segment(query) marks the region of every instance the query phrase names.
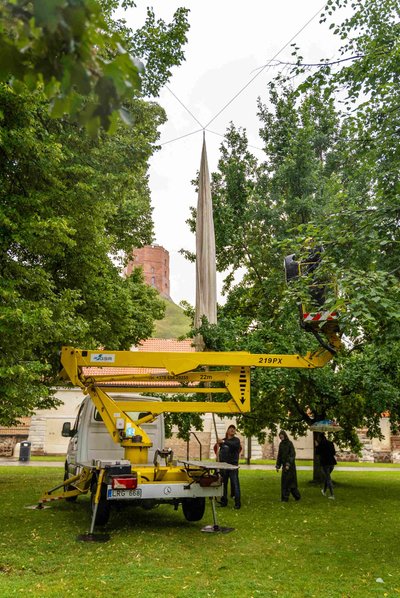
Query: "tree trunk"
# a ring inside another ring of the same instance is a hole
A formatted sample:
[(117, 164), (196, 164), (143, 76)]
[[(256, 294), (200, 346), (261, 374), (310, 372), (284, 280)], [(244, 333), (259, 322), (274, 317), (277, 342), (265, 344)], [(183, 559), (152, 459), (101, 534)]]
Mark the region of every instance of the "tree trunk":
[(247, 440), (247, 457), (246, 462), (249, 466), (250, 465), (251, 457), (252, 456), (251, 453), (251, 437), (248, 437)]
[(324, 479), (322, 468), (320, 464), (319, 457), (316, 453), (316, 441), (319, 437), (318, 432), (313, 432), (313, 477), (312, 481), (315, 483), (323, 483)]

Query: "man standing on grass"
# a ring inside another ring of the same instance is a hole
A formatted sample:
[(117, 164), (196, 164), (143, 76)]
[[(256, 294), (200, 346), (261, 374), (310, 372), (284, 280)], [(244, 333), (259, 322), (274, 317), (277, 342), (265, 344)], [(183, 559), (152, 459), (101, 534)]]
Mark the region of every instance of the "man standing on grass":
[[(229, 463), (237, 466), (239, 462), (239, 455), (242, 449), (239, 439), (235, 436), (236, 432), (236, 428), (234, 425), (230, 425), (227, 429), (225, 438), (222, 440), (218, 440), (219, 450), (219, 461)], [(231, 484), (231, 492), (234, 497), (235, 503), (235, 509), (240, 509), (241, 505), (240, 486), (239, 482), (238, 469), (222, 471), (223, 485), (223, 496), (220, 503), (221, 506), (227, 506), (228, 502), (228, 485), (229, 479)]]
[(333, 486), (331, 476), (331, 474), (337, 462), (335, 457), (336, 451), (333, 443), (327, 439), (323, 433), (320, 433), (319, 438), (316, 442), (316, 453), (319, 457), (321, 466), (324, 474), (324, 487), (321, 491), (325, 497), (327, 489), (329, 489), (330, 495), (327, 497), (333, 501), (335, 498), (333, 490)]
[(293, 443), (289, 439), (285, 431), (280, 431), (279, 436), (281, 441), (279, 446), (278, 455), (276, 463), (276, 472), (282, 467), (281, 486), (281, 502), (288, 502), (291, 493), (297, 502), (300, 500), (301, 496), (297, 486), (297, 474), (295, 462), (295, 457), (296, 455)]

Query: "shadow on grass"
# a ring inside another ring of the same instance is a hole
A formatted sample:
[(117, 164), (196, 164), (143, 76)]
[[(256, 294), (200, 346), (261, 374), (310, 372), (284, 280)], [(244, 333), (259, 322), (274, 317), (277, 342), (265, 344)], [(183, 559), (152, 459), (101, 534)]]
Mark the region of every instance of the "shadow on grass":
[[(105, 532), (115, 534), (129, 530), (138, 532), (160, 533), (160, 530), (171, 530), (175, 531), (184, 530), (199, 530), (205, 525), (213, 523), (211, 507), (207, 507), (205, 514), (202, 520), (198, 522), (188, 522), (184, 517), (181, 506), (176, 511), (172, 505), (165, 504), (151, 509), (146, 509), (130, 504), (112, 505), (109, 522), (104, 526), (95, 526), (96, 533)], [(51, 509), (54, 514), (58, 513), (64, 524), (76, 530), (77, 525), (83, 533), (90, 528), (91, 520), (90, 497), (80, 497), (76, 503), (69, 503), (61, 502), (54, 505)], [(43, 512), (49, 513), (50, 509)]]

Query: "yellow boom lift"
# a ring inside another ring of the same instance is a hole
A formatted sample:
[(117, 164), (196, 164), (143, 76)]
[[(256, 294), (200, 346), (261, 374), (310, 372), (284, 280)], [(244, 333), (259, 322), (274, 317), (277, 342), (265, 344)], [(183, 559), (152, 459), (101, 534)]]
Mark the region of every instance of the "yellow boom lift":
[[(111, 502), (118, 500), (130, 500), (143, 505), (169, 503), (177, 508), (180, 503), (186, 520), (199, 521), (204, 513), (206, 496), (212, 499), (214, 525), (203, 531), (225, 531), (216, 523), (215, 498), (222, 496), (221, 470), (236, 467), (228, 464), (193, 461), (175, 461), (169, 448), (157, 450), (152, 464), (148, 464), (148, 450), (152, 443), (141, 425), (155, 420), (159, 414), (167, 412), (238, 414), (250, 411), (250, 372), (253, 367), (311, 369), (323, 367), (341, 346), (335, 314), (320, 313), (311, 318), (307, 313), (307, 326), (326, 338), (317, 350), (304, 354), (252, 354), (245, 352), (179, 352), (151, 353), (127, 351), (91, 350), (63, 347), (61, 352), (62, 376), (90, 396), (114, 442), (120, 444), (124, 450), (124, 460), (98, 461), (80, 464), (80, 473), (43, 494), (39, 501), (39, 508), (43, 508), (46, 503), (64, 498), (71, 501), (77, 496), (91, 492), (92, 512), (90, 533), (80, 539), (94, 540), (94, 527), (107, 522)], [(205, 400), (181, 401), (127, 400), (112, 398), (111, 393), (179, 393), (200, 395), (223, 394), (228, 398), (222, 402)], [(149, 373), (137, 373), (142, 368), (149, 368)], [(134, 412), (139, 413), (138, 419), (131, 419)]]

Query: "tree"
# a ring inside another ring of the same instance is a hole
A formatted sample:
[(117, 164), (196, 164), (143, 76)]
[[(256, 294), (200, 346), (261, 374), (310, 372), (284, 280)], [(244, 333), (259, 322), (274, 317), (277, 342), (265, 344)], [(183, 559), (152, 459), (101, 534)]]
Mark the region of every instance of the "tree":
[[(61, 345), (80, 343), (94, 347), (99, 345), (126, 348), (151, 334), (154, 318), (162, 318), (163, 306), (155, 291), (145, 285), (140, 272), (136, 270), (130, 278), (124, 279), (110, 255), (150, 241), (152, 233), (150, 201), (147, 185), (147, 158), (151, 150), (150, 129), (155, 140), (158, 119), (164, 117), (157, 106), (142, 106), (142, 131), (136, 126), (137, 144), (133, 142), (131, 129), (121, 127), (118, 135), (94, 140), (68, 123), (50, 121), (46, 113), (46, 102), (29, 94), (16, 96), (8, 86), (2, 86), (0, 98), (2, 111), (1, 212), (1, 330), (2, 334), (1, 371), (2, 394), (0, 420), (7, 425), (31, 407), (47, 405), (48, 391), (41, 381), (51, 382), (58, 368), (57, 355)], [(137, 164), (135, 171), (130, 168), (133, 161)]]
[[(305, 235), (316, 234), (326, 248), (327, 259), (340, 282), (342, 314), (342, 326), (352, 341), (352, 351), (343, 370), (343, 396), (368, 413), (368, 426), (371, 436), (380, 433), (377, 423), (381, 413), (389, 411), (393, 430), (397, 430), (400, 413), (399, 402), (400, 371), (396, 357), (399, 351), (399, 286), (400, 268), (398, 262), (399, 227), (398, 222), (399, 191), (398, 180), (399, 159), (398, 144), (398, 133), (400, 129), (400, 103), (397, 91), (397, 82), (400, 75), (398, 5), (390, 0), (375, 2), (368, 0), (361, 5), (353, 4), (353, 13), (340, 24), (332, 23), (331, 27), (343, 42), (340, 52), (342, 58), (333, 65), (327, 64), (308, 77), (300, 87), (300, 92), (316, 85), (321, 89), (329, 89), (340, 96), (342, 108), (343, 138), (340, 150), (340, 177), (337, 184), (341, 190), (326, 221), (314, 221), (304, 231)], [(347, 0), (328, 3), (322, 19), (334, 18), (337, 10), (350, 4)]]
[(132, 91), (140, 88), (139, 72), (142, 68), (139, 62), (131, 57), (122, 47), (123, 40), (109, 25), (102, 12), (100, 4), (91, 0), (58, 0), (50, 4), (43, 0), (34, 0), (29, 3), (22, 0), (14, 2), (3, 2), (0, 9), (0, 80), (8, 82), (18, 91), (21, 84), (28, 86), (31, 92), (41, 86), (46, 96), (52, 100), (52, 113), (56, 116), (65, 112), (78, 117), (92, 129), (102, 125), (105, 129), (109, 129), (111, 116), (115, 111), (122, 110), (124, 100), (132, 95)]
[[(337, 184), (346, 192), (337, 195), (336, 203), (332, 205), (332, 215), (325, 229), (317, 223), (334, 253), (334, 257), (345, 260), (346, 268), (352, 265), (364, 274), (373, 265), (377, 275), (382, 271), (384, 280), (393, 275), (398, 277), (397, 248), (399, 238), (398, 215), (398, 133), (400, 126), (400, 103), (396, 87), (400, 70), (398, 58), (399, 48), (398, 4), (390, 0), (381, 0), (377, 2), (368, 0), (361, 5), (353, 4), (353, 13), (340, 24), (333, 23), (329, 26), (344, 42), (340, 50), (341, 58), (333, 63), (322, 61), (316, 73), (309, 75), (299, 87), (299, 94), (316, 87), (340, 95), (340, 116), (342, 123), (343, 137), (340, 149), (340, 179)], [(351, 4), (346, 0), (330, 0), (321, 19), (333, 18), (337, 10)], [(299, 64), (294, 73), (307, 71), (306, 65)], [(397, 280), (391, 279), (395, 286)]]
[[(315, 342), (301, 331), (298, 322), (297, 300), (288, 295), (283, 272), (283, 244), (295, 227), (309, 221), (312, 216), (323, 215), (327, 208), (330, 188), (335, 178), (335, 158), (338, 121), (331, 98), (326, 94), (310, 93), (300, 102), (296, 102), (296, 93), (285, 88), (281, 95), (273, 84), (270, 96), (272, 111), (260, 102), (259, 113), (262, 123), (261, 136), (265, 143), (267, 161), (259, 166), (249, 151), (245, 133), (231, 126), (222, 145), (218, 172), (213, 174), (213, 193), (218, 269), (230, 271), (225, 281), (228, 301), (219, 309), (218, 326), (203, 325), (201, 331), (209, 347), (216, 350), (246, 350), (256, 353), (290, 353), (305, 352)], [(246, 434), (264, 437), (265, 428), (275, 431), (278, 422), (296, 433), (304, 433), (310, 423), (331, 415), (337, 402), (337, 391), (331, 369), (321, 372), (257, 369), (252, 373), (252, 413), (241, 418), (241, 427)], [(244, 267), (245, 273), (240, 283), (233, 284), (235, 272)], [(194, 230), (194, 218), (190, 223)]]
[[(145, 96), (157, 97), (162, 86), (166, 84), (171, 76), (171, 67), (180, 64), (184, 59), (183, 47), (187, 41), (186, 34), (189, 28), (187, 20), (189, 10), (185, 8), (178, 8), (175, 12), (171, 23), (167, 24), (161, 19), (157, 19), (152, 9), (148, 7), (146, 20), (143, 27), (133, 32), (125, 28), (122, 22), (118, 25), (124, 33), (127, 48), (130, 54), (139, 57), (145, 66), (141, 74), (142, 92)], [(159, 51), (162, 46), (162, 52)]]
[[(100, 126), (105, 130), (115, 127), (118, 118), (130, 123), (130, 114), (124, 103), (139, 95), (157, 96), (159, 90), (171, 75), (170, 68), (183, 60), (182, 44), (186, 43), (188, 9), (178, 8), (170, 25), (160, 19), (156, 20), (153, 12), (150, 8), (145, 26), (133, 33), (122, 20), (115, 22), (111, 16), (120, 3), (116, 0), (56, 0), (50, 3), (45, 0), (17, 0), (3, 2), (0, 6), (0, 81), (7, 82), (18, 92), (23, 84), (33, 91), (40, 88), (50, 101), (50, 113), (54, 118), (68, 114), (93, 133), (98, 132)], [(123, 0), (123, 8), (135, 6), (133, 0)], [(140, 57), (146, 61), (145, 71)]]
[[(2, 83), (0, 87), (0, 216), (1, 227), (0, 248), (1, 259), (0, 304), (1, 347), (0, 366), (0, 421), (2, 425), (12, 425), (18, 417), (55, 404), (51, 389), (58, 370), (58, 351), (65, 344), (126, 349), (151, 335), (154, 319), (162, 318), (165, 306), (156, 292), (145, 284), (139, 269), (128, 278), (121, 276), (125, 259), (132, 247), (152, 243), (153, 229), (148, 181), (148, 160), (156, 148), (159, 125), (165, 121), (165, 113), (156, 103), (135, 97), (125, 101), (124, 108), (132, 117), (133, 127), (120, 123), (111, 135), (99, 130), (95, 137), (81, 128), (78, 123), (65, 118), (51, 119), (48, 110), (48, 98), (44, 90)], [(165, 63), (166, 70), (179, 60), (178, 44)], [(174, 27), (170, 26), (166, 38), (174, 36)], [(158, 81), (165, 80), (161, 72)]]
[[(392, 1), (373, 2), (368, 0), (361, 5), (353, 4), (354, 13), (334, 30), (345, 42), (342, 49), (343, 59), (334, 66), (323, 61), (317, 72), (293, 91), (272, 85), (270, 101), (273, 109), (259, 104), (259, 113), (262, 123), (261, 136), (265, 143), (266, 163), (260, 166), (248, 150), (245, 134), (231, 127), (222, 146), (219, 170), (212, 178), (219, 269), (231, 269), (226, 281), (227, 303), (218, 311), (219, 327), (203, 326), (202, 333), (218, 349), (246, 349), (255, 352), (301, 352), (313, 342), (297, 329), (294, 306), (299, 296), (307, 297), (307, 290), (301, 281), (286, 291), (281, 264), (284, 254), (295, 253), (300, 259), (316, 244), (324, 246), (324, 257), (319, 273), (320, 280), (336, 278), (339, 296), (328, 303), (328, 307), (339, 309), (341, 326), (346, 338), (344, 355), (338, 357), (335, 364), (313, 372), (254, 370), (252, 378), (252, 413), (242, 418), (241, 426), (245, 433), (262, 435), (265, 428), (275, 431), (278, 423), (296, 434), (302, 434), (314, 420), (337, 417), (345, 431), (337, 437), (357, 448), (355, 428), (367, 426), (370, 436), (378, 436), (380, 414), (388, 410), (395, 430), (400, 416), (398, 345), (399, 333), (398, 195), (395, 184), (398, 168), (397, 142), (394, 132), (398, 130), (398, 95), (394, 93), (399, 68), (396, 8)], [(336, 107), (335, 90), (339, 88), (347, 109), (341, 112)], [(240, 284), (233, 284), (234, 272), (245, 266), (245, 274)], [(326, 15), (347, 2), (328, 0)], [(305, 70), (301, 59), (291, 76)]]

